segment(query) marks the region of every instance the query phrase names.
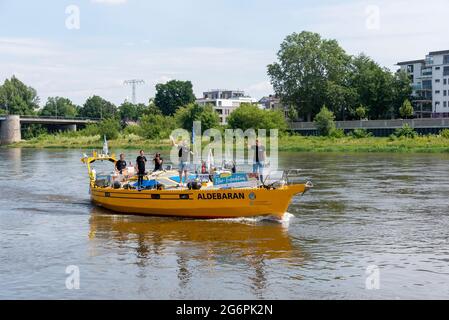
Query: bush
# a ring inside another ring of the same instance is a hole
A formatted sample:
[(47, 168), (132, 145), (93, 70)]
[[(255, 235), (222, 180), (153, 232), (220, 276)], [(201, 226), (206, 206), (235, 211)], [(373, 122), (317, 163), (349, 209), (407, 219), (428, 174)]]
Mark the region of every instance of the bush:
[(118, 138), (120, 131), (121, 127), (119, 121), (116, 120), (112, 118), (104, 120), (103, 121), (99, 123), (98, 127), (99, 129), (99, 133), (102, 138), (105, 136), (107, 140), (113, 140)]
[(177, 110), (174, 116), (176, 123), (182, 128), (186, 130), (191, 131), (193, 126), (193, 121), (201, 121), (201, 127), (203, 132), (209, 129), (214, 128), (218, 128), (220, 125), (220, 119), (218, 115), (214, 110), (212, 106), (208, 105), (207, 106), (203, 106), (196, 104), (190, 104)]
[(343, 129), (334, 129), (330, 132), (329, 136), (335, 138), (341, 138), (345, 137), (345, 133)]
[(116, 119), (110, 118), (111, 119), (106, 119), (96, 124), (91, 124), (81, 131), (80, 130), (80, 135), (85, 136), (93, 136), (100, 135), (102, 139), (105, 135), (107, 140), (112, 140), (117, 139), (121, 128), (120, 124)]
[(271, 110), (263, 110), (255, 105), (247, 103), (242, 103), (240, 107), (233, 111), (227, 118), (228, 126), (233, 129), (241, 129), (244, 131), (251, 129), (257, 130), (260, 129), (264, 129), (268, 130), (273, 129), (278, 129), (281, 135), (287, 130), (287, 123), (284, 116), (281, 111)]
[(143, 131), (141, 126), (137, 125), (129, 125), (124, 129), (123, 133), (126, 135), (132, 135), (143, 136)]
[(394, 135), (399, 138), (401, 137), (412, 138), (412, 139), (416, 137), (417, 135), (416, 131), (407, 124), (404, 124), (402, 128), (396, 129)]
[(335, 129), (335, 116), (333, 112), (329, 110), (326, 106), (323, 106), (321, 110), (316, 116), (314, 120), (316, 126), (319, 134), (323, 136), (330, 136), (330, 135)]
[(403, 103), (399, 110), (401, 117), (406, 118), (406, 119), (412, 117), (414, 113), (414, 111), (413, 107), (411, 103), (407, 98)]
[(22, 132), (22, 137), (24, 140), (28, 140), (34, 138), (47, 134), (47, 130), (41, 125), (37, 124), (29, 124), (31, 125), (24, 126), (24, 128)]
[(358, 128), (354, 130), (349, 134), (354, 138), (359, 139), (371, 137), (372, 135), (373, 134), (369, 132), (365, 129), (361, 128)]
[(440, 132), (440, 136), (446, 139), (449, 139), (449, 129), (445, 129)]
[(145, 115), (141, 118), (140, 127), (140, 136), (146, 139), (159, 139), (168, 138), (172, 130), (175, 129), (176, 124), (173, 117), (169, 116), (164, 116), (160, 114), (154, 114), (152, 115)]
[(367, 111), (366, 107), (365, 107), (362, 105), (360, 105), (355, 111), (355, 113), (359, 119), (364, 119), (366, 117)]

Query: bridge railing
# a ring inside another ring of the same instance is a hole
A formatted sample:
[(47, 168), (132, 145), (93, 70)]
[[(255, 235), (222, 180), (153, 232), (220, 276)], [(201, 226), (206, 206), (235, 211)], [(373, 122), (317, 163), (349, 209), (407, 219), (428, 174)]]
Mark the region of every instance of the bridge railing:
[[(340, 129), (355, 129), (359, 128), (368, 129), (384, 129), (401, 128), (404, 124), (408, 124), (413, 128), (449, 128), (449, 118), (428, 118), (424, 119), (405, 119), (383, 120), (366, 120), (344, 121), (336, 121), (336, 127)], [(291, 124), (291, 129), (296, 130), (315, 130), (316, 126), (314, 122), (295, 122)]]
[(99, 118), (77, 117), (73, 117), (55, 116), (47, 116), (29, 115), (20, 115), (20, 118), (23, 119), (40, 119), (59, 120), (70, 120), (89, 121), (87, 120), (94, 121), (99, 121), (103, 120)]

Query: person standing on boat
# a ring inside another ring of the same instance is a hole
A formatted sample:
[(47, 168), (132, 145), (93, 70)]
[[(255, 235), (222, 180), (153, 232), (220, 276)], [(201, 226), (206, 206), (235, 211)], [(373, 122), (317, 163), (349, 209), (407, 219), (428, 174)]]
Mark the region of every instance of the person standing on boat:
[(265, 162), (266, 156), (266, 150), (264, 146), (260, 143), (258, 139), (256, 139), (256, 141), (255, 145), (251, 146), (251, 149), (255, 151), (254, 152), (253, 173), (257, 173), (259, 177), (259, 179), (263, 184), (263, 170)]
[(183, 141), (179, 144), (175, 143), (174, 139), (171, 136), (170, 138), (173, 144), (178, 150), (179, 170), (180, 186), (183, 186), (183, 181), (182, 177), (184, 172), (186, 184), (188, 180), (188, 167), (190, 156), (190, 154), (194, 155), (193, 154), (186, 142), (187, 141)]
[(147, 161), (146, 156), (145, 158), (144, 151), (142, 150), (140, 150), (140, 155), (137, 157), (136, 162), (136, 166), (138, 177), (138, 189), (140, 190), (143, 183), (143, 178), (145, 174), (145, 165)]
[(154, 170), (154, 172), (161, 171), (163, 170), (163, 157), (162, 159), (160, 153), (156, 153), (155, 158), (153, 160), (155, 165)]
[(120, 159), (116, 162), (115, 166), (117, 171), (119, 174), (123, 174), (123, 170), (126, 169), (127, 165), (124, 154), (120, 154)]

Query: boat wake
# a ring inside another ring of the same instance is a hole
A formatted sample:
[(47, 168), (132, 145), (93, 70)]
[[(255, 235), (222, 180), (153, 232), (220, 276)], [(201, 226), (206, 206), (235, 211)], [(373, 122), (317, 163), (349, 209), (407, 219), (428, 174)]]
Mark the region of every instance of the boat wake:
[(250, 224), (252, 225), (264, 223), (275, 223), (280, 224), (285, 227), (288, 227), (290, 222), (294, 217), (294, 215), (290, 213), (286, 212), (280, 220), (278, 217), (271, 216), (263, 217), (251, 217), (233, 218), (211, 219), (206, 220), (204, 221), (214, 222), (218, 222), (239, 223)]

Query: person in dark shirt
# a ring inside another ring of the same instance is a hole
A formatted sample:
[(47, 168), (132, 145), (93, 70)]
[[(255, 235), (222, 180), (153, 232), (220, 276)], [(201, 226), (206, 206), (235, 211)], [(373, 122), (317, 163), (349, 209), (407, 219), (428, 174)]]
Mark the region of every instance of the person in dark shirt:
[(140, 155), (137, 157), (136, 162), (137, 171), (138, 177), (138, 190), (140, 190), (143, 183), (143, 178), (145, 174), (145, 165), (147, 161), (146, 157), (144, 155), (144, 151), (142, 150), (140, 150)]
[(116, 169), (119, 173), (119, 174), (123, 174), (123, 170), (126, 168), (127, 164), (125, 160), (125, 157), (123, 153), (121, 155), (120, 153), (120, 158), (116, 163), (115, 165)]
[(163, 169), (163, 158), (161, 158), (161, 154), (160, 153), (156, 153), (155, 158), (153, 160), (155, 165), (154, 170), (154, 172), (158, 171), (162, 171)]
[(264, 146), (260, 143), (258, 139), (256, 139), (256, 141), (255, 145), (251, 146), (251, 149), (255, 151), (254, 152), (253, 173), (257, 173), (259, 177), (259, 179), (263, 184), (263, 170), (265, 162), (266, 156), (266, 150)]

